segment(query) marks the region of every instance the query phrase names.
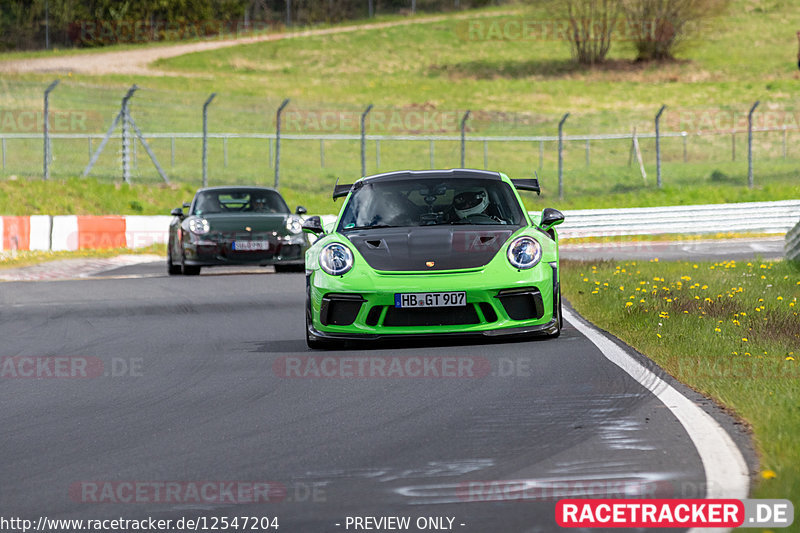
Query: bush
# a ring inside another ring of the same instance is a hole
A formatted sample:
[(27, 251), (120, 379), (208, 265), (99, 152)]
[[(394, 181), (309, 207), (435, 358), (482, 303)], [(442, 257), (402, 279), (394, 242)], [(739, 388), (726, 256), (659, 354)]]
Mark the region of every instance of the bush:
[(637, 52), (637, 60), (659, 60), (672, 59), (677, 48), (693, 37), (700, 34), (702, 24), (710, 18), (719, 14), (728, 8), (729, 0), (622, 0), (622, 7), (630, 36)]

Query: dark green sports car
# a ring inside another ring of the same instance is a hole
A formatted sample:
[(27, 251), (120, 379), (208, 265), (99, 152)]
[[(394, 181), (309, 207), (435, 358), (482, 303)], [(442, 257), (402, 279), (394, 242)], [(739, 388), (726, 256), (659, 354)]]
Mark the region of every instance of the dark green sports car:
[(202, 267), (225, 265), (274, 265), (277, 271), (302, 271), (304, 266), (304, 254), (309, 245), (303, 232), (301, 216), (307, 211), (299, 205), (293, 215), (279, 192), (269, 188), (239, 186), (206, 188), (198, 190), (193, 201), (183, 205), (190, 210), (186, 215), (180, 207), (170, 212), (174, 216), (169, 230), (167, 268), (169, 274), (198, 275)]
[(306, 334), (309, 347), (327, 347), (349, 340), (415, 336), (468, 335), (494, 336), (538, 334), (558, 337), (562, 326), (559, 275), (558, 237), (554, 227), (565, 219), (558, 210), (547, 208), (540, 214), (528, 214), (516, 189), (540, 191), (537, 179), (513, 180), (498, 172), (460, 169), (392, 172), (363, 178), (351, 185), (336, 185), (333, 198), (347, 196), (336, 221), (324, 228), (319, 217), (309, 217), (302, 229), (319, 237), (306, 254), (307, 295), (306, 302)]

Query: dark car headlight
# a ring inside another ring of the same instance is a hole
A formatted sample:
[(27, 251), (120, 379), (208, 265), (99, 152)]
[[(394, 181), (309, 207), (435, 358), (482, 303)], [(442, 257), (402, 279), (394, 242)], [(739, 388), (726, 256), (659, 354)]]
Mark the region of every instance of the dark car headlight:
[(339, 243), (330, 243), (321, 250), (319, 258), (320, 267), (328, 274), (334, 276), (339, 276), (348, 272), (353, 267), (353, 255), (349, 248)]
[(285, 224), (286, 229), (293, 234), (298, 234), (302, 232), (302, 222), (299, 217), (293, 215), (288, 217), (287, 218)]
[(507, 257), (511, 265), (519, 269), (528, 269), (533, 267), (541, 261), (542, 253), (542, 249), (540, 244), (534, 239), (530, 237), (524, 236), (516, 239), (508, 246)]
[(210, 224), (206, 219), (202, 218), (197, 218), (189, 220), (188, 226), (191, 232), (198, 235), (202, 235), (208, 233), (210, 230)]

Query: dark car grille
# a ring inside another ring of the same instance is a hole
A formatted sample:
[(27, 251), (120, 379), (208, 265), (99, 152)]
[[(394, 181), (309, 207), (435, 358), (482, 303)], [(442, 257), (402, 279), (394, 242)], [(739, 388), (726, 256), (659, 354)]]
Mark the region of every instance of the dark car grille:
[(328, 294), (323, 297), (320, 312), (320, 320), (323, 325), (339, 325), (344, 326), (351, 325), (355, 320), (364, 301), (361, 296), (353, 294)]
[(390, 327), (417, 326), (460, 325), (479, 324), (480, 320), (473, 303), (462, 307), (418, 308), (404, 308), (388, 307), (386, 313), (383, 324)]
[(540, 291), (534, 287), (521, 289), (505, 290), (500, 292), (497, 297), (500, 301), (509, 317), (513, 320), (521, 320), (540, 319), (544, 314), (544, 309), (542, 297)]

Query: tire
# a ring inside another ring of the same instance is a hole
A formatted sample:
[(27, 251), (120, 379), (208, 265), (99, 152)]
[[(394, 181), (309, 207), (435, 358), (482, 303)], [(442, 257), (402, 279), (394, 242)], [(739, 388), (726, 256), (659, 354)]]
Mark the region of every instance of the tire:
[(182, 258), (181, 264), (182, 272), (184, 276), (196, 276), (200, 274), (201, 268), (200, 266), (186, 265), (185, 262), (185, 254)]
[(344, 346), (344, 342), (326, 339), (322, 339), (314, 335), (310, 331), (311, 320), (310, 317), (310, 304), (307, 300), (307, 304), (305, 316), (305, 331), (306, 343), (309, 348), (315, 350), (327, 350), (340, 348)]
[(304, 272), (305, 268), (305, 265), (281, 264), (275, 264), (274, 267), (276, 273), (291, 273)]
[(554, 296), (556, 296), (556, 300), (554, 303), (554, 317), (557, 317), (556, 327), (557, 327), (556, 331), (548, 335), (548, 338), (556, 338), (560, 336), (563, 325), (563, 321), (562, 306), (560, 289), (559, 287), (558, 293)]
[(173, 264), (172, 255), (172, 246), (171, 242), (168, 246), (167, 265), (167, 269), (168, 275), (173, 276), (182, 274), (182, 266)]

